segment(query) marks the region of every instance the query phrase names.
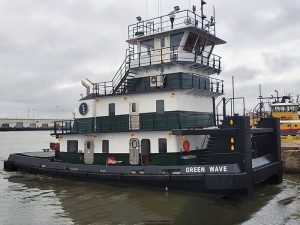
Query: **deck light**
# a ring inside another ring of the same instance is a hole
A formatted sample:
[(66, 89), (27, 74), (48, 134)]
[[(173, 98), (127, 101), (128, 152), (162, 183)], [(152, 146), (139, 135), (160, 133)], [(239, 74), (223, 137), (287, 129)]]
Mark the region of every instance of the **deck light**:
[(177, 11), (181, 10), (180, 9), (180, 7), (178, 6), (174, 6), (174, 10)]
[(196, 6), (194, 4), (192, 8), (193, 12), (194, 14), (196, 11)]
[(137, 16), (136, 18), (138, 22), (141, 22), (142, 20), (141, 16)]

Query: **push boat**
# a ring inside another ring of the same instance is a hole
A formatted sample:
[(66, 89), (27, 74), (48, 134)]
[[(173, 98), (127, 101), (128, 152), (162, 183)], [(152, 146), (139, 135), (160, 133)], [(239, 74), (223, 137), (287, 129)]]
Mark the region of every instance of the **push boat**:
[(281, 157), (279, 120), (272, 118), (261, 119), (255, 128), (250, 128), (250, 117), (242, 115), (226, 115), (226, 102), (223, 97), (223, 115), (221, 121), (216, 113), (216, 98), (224, 94), (224, 81), (212, 76), (221, 74), (221, 57), (212, 53), (216, 46), (227, 43), (216, 35), (216, 23), (213, 16), (209, 21), (203, 13), (203, 6), (205, 2), (201, 0), (201, 15), (197, 15), (195, 6), (191, 10), (180, 10), (178, 6), (169, 14), (155, 18), (144, 20), (139, 16), (136, 23), (128, 26), (128, 47), (124, 61), (111, 81), (95, 83), (89, 80), (81, 81), (87, 93), (80, 99), (72, 121), (56, 121), (53, 135), (58, 142), (50, 147), (56, 151), (19, 153), (11, 154), (4, 164), (4, 168), (9, 171), (21, 171), (30, 173), (113, 182), (173, 188), (187, 190), (220, 192), (241, 190), (251, 195), (255, 185), (268, 180), (277, 184), (282, 182), (282, 164)]
[(298, 97), (296, 101), (289, 95), (285, 95), (280, 97), (279, 96), (275, 97), (274, 96), (268, 97), (263, 97), (261, 96), (258, 98), (260, 101), (254, 109), (252, 115), (252, 125), (256, 126), (255, 125), (260, 118), (264, 117), (271, 117), (280, 119), (280, 124), (281, 140), (285, 140), (289, 139), (293, 140), (297, 140), (297, 138), (300, 134), (300, 114), (299, 116), (300, 107)]

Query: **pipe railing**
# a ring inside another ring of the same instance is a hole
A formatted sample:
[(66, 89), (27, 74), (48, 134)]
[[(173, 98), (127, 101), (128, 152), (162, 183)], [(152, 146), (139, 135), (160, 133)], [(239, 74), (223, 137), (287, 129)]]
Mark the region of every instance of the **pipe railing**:
[[(200, 16), (193, 12), (189, 10), (180, 10), (182, 11), (172, 12), (172, 15), (174, 18), (173, 26), (170, 20), (171, 13), (169, 14), (142, 21), (132, 24), (128, 26), (128, 39), (160, 32), (183, 27), (190, 26), (196, 27), (205, 31), (206, 32), (211, 34), (215, 36), (215, 22), (212, 22), (206, 19), (202, 20), (201, 16)], [(202, 23), (203, 20), (203, 25)]]
[(196, 52), (191, 52), (183, 50), (184, 46), (171, 46), (173, 47), (168, 47), (157, 49), (136, 53), (130, 55), (131, 68), (145, 66), (150, 66), (154, 64), (159, 64), (173, 62), (189, 62), (197, 64), (200, 66), (205, 66), (217, 70), (217, 72), (221, 72), (221, 57), (215, 54), (213, 54), (207, 51), (203, 50), (200, 54)]

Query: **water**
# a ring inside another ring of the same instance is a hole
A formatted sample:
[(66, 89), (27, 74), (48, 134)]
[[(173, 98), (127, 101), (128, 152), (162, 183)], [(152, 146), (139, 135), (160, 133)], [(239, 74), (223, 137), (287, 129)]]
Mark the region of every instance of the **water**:
[(33, 132), (0, 132), (0, 224), (6, 225), (59, 224), (65, 225), (74, 224), (120, 224), (125, 225), (129, 224), (146, 225), (167, 224), (202, 225), (224, 225), (235, 224), (256, 225), (287, 224), (300, 225), (300, 175), (285, 175), (283, 184), (277, 186), (265, 184), (255, 188), (255, 198), (250, 201), (242, 196), (234, 195), (224, 199), (217, 196), (198, 194), (178, 193), (171, 190), (167, 193), (163, 190), (146, 190), (141, 188), (107, 185), (91, 182), (74, 181), (57, 178), (51, 178), (44, 176), (38, 176), (16, 172), (3, 172), (3, 160), (7, 158), (10, 153), (30, 151), (46, 148), (52, 139), (47, 131), (35, 131)]

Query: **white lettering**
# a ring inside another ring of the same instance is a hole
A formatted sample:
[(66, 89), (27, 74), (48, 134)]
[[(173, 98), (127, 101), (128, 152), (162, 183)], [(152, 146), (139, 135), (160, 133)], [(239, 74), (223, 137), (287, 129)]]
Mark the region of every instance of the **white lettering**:
[(210, 165), (209, 170), (211, 173), (216, 172), (214, 173), (221, 172), (227, 172), (228, 170), (227, 166), (211, 166)]
[(205, 167), (186, 167), (186, 173), (204, 173), (205, 171)]

